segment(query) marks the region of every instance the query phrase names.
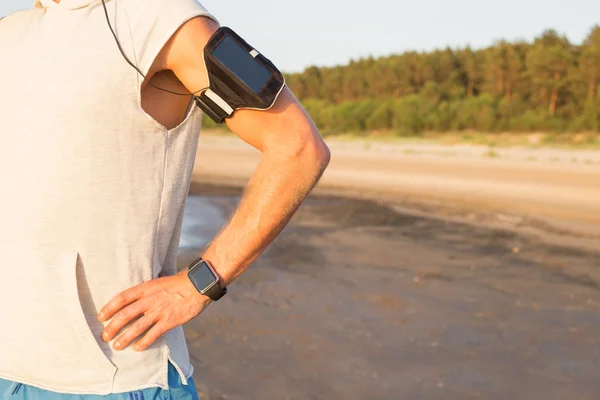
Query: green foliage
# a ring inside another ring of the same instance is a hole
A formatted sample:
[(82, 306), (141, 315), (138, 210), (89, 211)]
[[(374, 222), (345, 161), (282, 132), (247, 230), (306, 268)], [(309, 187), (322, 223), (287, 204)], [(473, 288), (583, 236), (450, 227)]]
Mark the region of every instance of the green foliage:
[(411, 95), (395, 101), (393, 105), (392, 114), (391, 128), (395, 130), (400, 136), (416, 136), (422, 133), (427, 128), (426, 123), (426, 117), (428, 114), (429, 108), (427, 103), (424, 98), (418, 95)]
[(589, 99), (586, 103), (584, 107), (583, 115), (578, 118), (581, 118), (583, 124), (582, 129), (577, 131), (589, 131), (600, 132), (600, 95), (594, 99)]
[(413, 51), (376, 59), (371, 57), (351, 61), (349, 65), (323, 68), (312, 66), (302, 73), (286, 75), (287, 82), (323, 133), (331, 133), (391, 130), (402, 136), (415, 136), (427, 131), (532, 132), (590, 132), (600, 130), (600, 26), (595, 26), (582, 45), (572, 45), (566, 38), (551, 30), (545, 32), (531, 43), (521, 41), (513, 43), (500, 41), (487, 48), (475, 50), (467, 48), (437, 50), (427, 53)]
[(521, 115), (513, 119), (509, 129), (520, 132), (529, 132), (542, 131), (546, 130), (547, 115), (545, 111), (539, 111), (530, 109), (527, 110)]
[(214, 122), (211, 118), (206, 115), (204, 115), (202, 121), (202, 127), (208, 129), (215, 129), (220, 127), (219, 125)]
[(497, 122), (495, 101), (492, 96), (485, 94), (477, 97), (470, 97), (460, 102), (460, 106), (456, 116), (457, 122), (457, 130), (474, 129), (480, 131), (494, 131)]
[(367, 117), (366, 124), (366, 130), (388, 130), (392, 126), (393, 110), (393, 101), (386, 101), (384, 102), (379, 102), (371, 114)]

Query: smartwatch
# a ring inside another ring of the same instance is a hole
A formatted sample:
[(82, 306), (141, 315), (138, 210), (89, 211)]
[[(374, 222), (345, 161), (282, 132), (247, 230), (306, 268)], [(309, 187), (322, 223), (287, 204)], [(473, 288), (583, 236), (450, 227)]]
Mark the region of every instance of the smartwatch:
[(219, 278), (211, 264), (206, 260), (204, 260), (200, 257), (192, 262), (188, 268), (188, 277), (200, 294), (205, 295), (212, 299), (213, 301), (217, 301), (227, 293), (227, 288), (221, 288), (219, 284)]

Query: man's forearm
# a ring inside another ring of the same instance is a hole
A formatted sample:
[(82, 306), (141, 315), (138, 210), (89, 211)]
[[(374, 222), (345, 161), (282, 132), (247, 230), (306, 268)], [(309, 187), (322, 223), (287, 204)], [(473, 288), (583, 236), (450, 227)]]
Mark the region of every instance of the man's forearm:
[[(248, 267), (285, 227), (299, 206), (319, 179), (329, 161), (329, 150), (315, 130), (301, 130), (286, 143), (282, 143), (286, 138), (277, 138), (264, 141), (263, 156), (236, 210), (228, 222), (201, 255), (212, 263), (224, 286), (228, 285)], [(108, 342), (116, 338), (123, 328), (135, 320), (114, 342), (113, 349), (121, 350), (137, 339), (135, 350), (142, 351), (146, 349), (167, 331), (183, 324), (200, 314), (211, 301), (209, 297), (200, 294), (187, 276), (187, 270), (182, 270), (175, 276), (162, 277), (144, 282), (117, 294), (103, 306), (97, 317), (99, 321), (111, 320), (102, 333), (103, 340)], [(289, 141), (304, 142), (292, 146)]]
[(311, 142), (294, 152), (282, 151), (276, 147), (265, 151), (257, 168), (249, 182), (238, 206), (229, 221), (204, 251), (202, 256), (213, 264), (224, 285), (228, 285), (244, 271), (258, 257), (286, 226), (300, 205), (319, 180), (329, 161), (329, 152), (327, 148)]

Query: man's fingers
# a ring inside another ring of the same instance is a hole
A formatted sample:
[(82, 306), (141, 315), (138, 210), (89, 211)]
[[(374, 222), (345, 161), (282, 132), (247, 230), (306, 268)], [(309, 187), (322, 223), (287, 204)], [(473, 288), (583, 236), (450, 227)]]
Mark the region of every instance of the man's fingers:
[(156, 322), (157, 318), (146, 315), (138, 319), (129, 326), (126, 330), (115, 342), (113, 346), (116, 350), (120, 350), (126, 347), (135, 339), (141, 335), (146, 331)]
[(104, 328), (102, 335), (102, 339), (106, 341), (110, 341), (131, 321), (139, 316), (144, 314), (148, 309), (148, 305), (149, 303), (147, 299), (141, 299), (127, 306), (116, 313), (110, 323)]
[(133, 346), (136, 351), (143, 351), (151, 345), (161, 336), (168, 330), (161, 322), (157, 322), (142, 338)]
[(114, 297), (102, 308), (98, 314), (97, 319), (100, 321), (104, 321), (112, 317), (114, 314), (125, 306), (137, 300), (142, 297), (143, 291), (139, 285), (124, 291), (120, 293)]

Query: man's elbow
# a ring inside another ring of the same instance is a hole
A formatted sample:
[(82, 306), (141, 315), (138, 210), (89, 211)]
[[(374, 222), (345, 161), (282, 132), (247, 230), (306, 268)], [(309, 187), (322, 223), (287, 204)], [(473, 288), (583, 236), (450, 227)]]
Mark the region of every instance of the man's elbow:
[(329, 164), (331, 157), (331, 151), (315, 127), (311, 124), (297, 131), (298, 139), (293, 150), (298, 162), (311, 167), (321, 173), (326, 169)]
[(306, 146), (309, 157), (315, 165), (319, 167), (319, 169), (324, 170), (326, 169), (330, 161), (331, 157), (331, 153), (329, 148), (318, 132), (316, 132)]

